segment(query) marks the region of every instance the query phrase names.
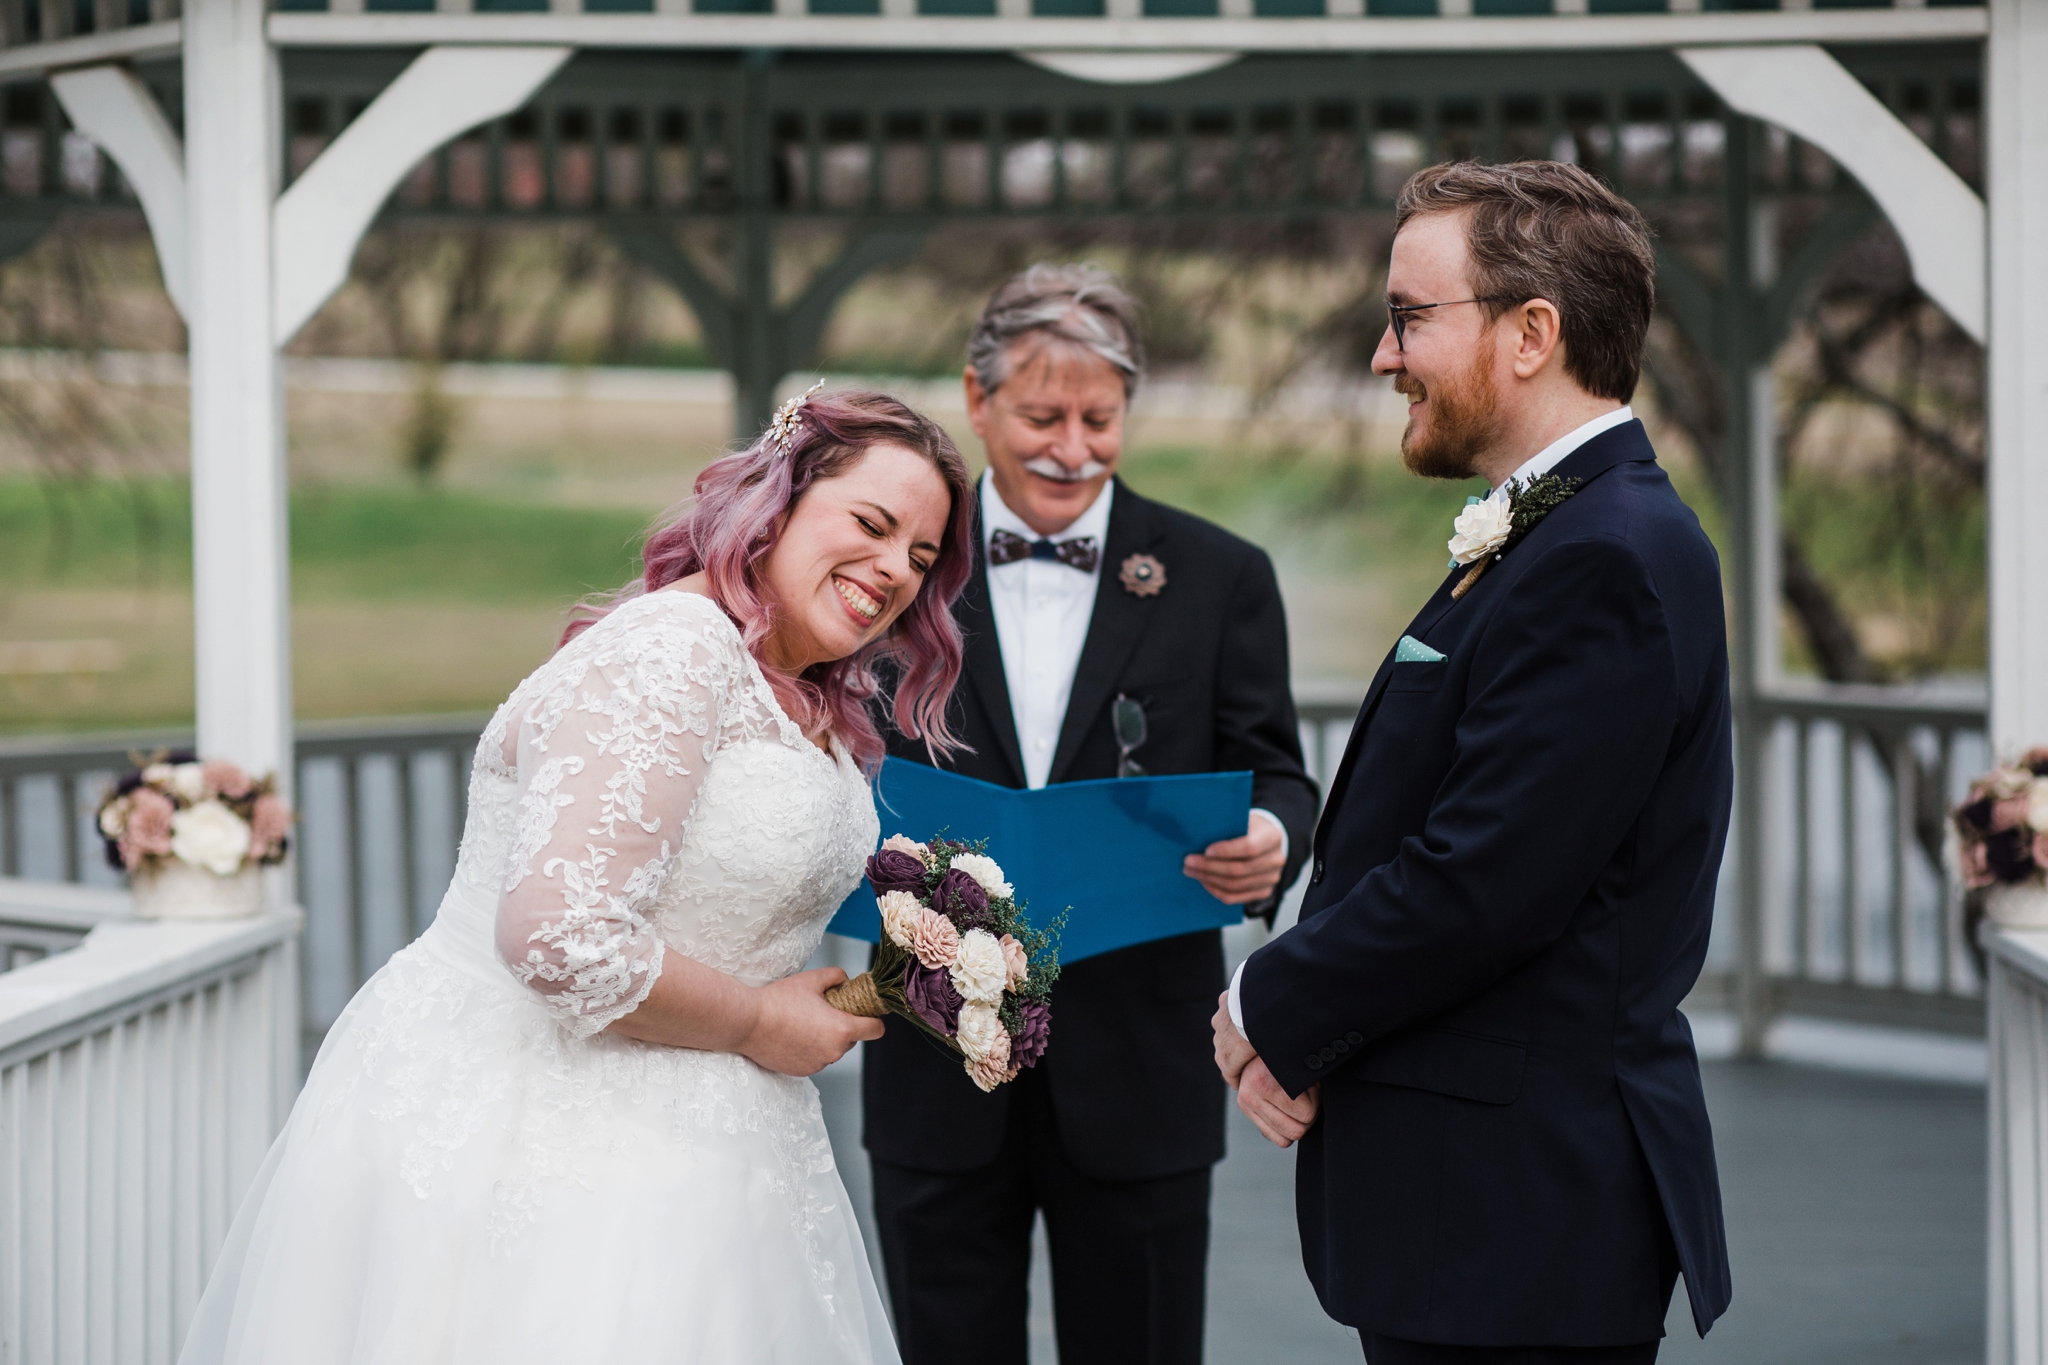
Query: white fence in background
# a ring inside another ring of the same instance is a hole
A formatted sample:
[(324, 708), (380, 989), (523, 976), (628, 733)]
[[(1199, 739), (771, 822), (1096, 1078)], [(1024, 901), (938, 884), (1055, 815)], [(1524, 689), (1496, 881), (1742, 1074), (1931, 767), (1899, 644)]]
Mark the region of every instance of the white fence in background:
[(1987, 1358), (1991, 1365), (2048, 1365), (2048, 932), (2022, 932), (1989, 928), (1981, 936), (1988, 960), (1989, 1128), (1989, 1286)]
[(129, 919), (125, 893), (0, 881), (0, 944), (40, 932), (50, 955), (0, 975), (0, 1361), (8, 1365), (164, 1365), (175, 1360), (197, 1299), (231, 1220), (299, 1088), (296, 909), (214, 924), (146, 922)]

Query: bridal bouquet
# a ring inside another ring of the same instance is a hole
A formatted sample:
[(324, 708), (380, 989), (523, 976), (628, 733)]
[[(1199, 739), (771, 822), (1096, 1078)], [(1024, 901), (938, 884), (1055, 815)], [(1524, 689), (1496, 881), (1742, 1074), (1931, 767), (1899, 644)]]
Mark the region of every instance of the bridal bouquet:
[(108, 791), (97, 813), (109, 865), (134, 875), (166, 868), (174, 862), (226, 879), (255, 866), (283, 861), (293, 816), (271, 778), (253, 779), (236, 764), (222, 760), (199, 762), (191, 754), (157, 755), (143, 761)]
[(901, 1016), (963, 1058), (967, 1074), (986, 1093), (1041, 1058), (1049, 1041), (1051, 987), (1059, 972), (1056, 942), (1063, 915), (1044, 931), (1030, 928), (999, 865), (982, 851), (986, 846), (934, 838), (927, 845), (896, 834), (867, 863), (867, 877), (877, 896), (883, 930), (871, 970), (827, 992), (827, 1000), (842, 1011), (867, 1017)]

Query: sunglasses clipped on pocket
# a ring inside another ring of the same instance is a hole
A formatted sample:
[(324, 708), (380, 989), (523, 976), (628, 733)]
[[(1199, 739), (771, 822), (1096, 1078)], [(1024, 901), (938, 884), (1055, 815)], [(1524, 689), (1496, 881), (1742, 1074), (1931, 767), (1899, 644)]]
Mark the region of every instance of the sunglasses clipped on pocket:
[(1148, 735), (1146, 718), (1143, 706), (1137, 701), (1121, 693), (1114, 700), (1112, 708), (1112, 724), (1119, 751), (1117, 778), (1147, 776), (1145, 769), (1131, 758), (1131, 753), (1145, 743)]

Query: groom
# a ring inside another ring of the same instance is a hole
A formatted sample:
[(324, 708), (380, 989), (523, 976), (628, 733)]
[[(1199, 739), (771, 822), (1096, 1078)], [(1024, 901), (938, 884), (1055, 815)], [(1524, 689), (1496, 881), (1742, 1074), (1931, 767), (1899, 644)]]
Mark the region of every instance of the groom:
[[(967, 651), (950, 718), (971, 749), (951, 765), (966, 775), (1014, 788), (1121, 776), (1134, 764), (1154, 775), (1250, 769), (1254, 805), (1246, 835), (1214, 844), (1165, 877), (1193, 876), (1217, 898), (1265, 916), (1304, 860), (1316, 796), (1301, 761), (1282, 602), (1266, 555), (1209, 523), (1142, 498), (1115, 477), (1128, 398), (1143, 373), (1133, 302), (1109, 275), (1081, 266), (1034, 266), (998, 289), (974, 329), (965, 379), (970, 418), (986, 449), (975, 571), (956, 608)], [(1194, 1365), (1201, 1360), (1211, 1166), (1223, 1156), (1226, 1091), (1210, 1060), (1209, 1012), (1225, 977), (1220, 934), (1210, 929), (1068, 963), (1054, 989), (1051, 1046), (1039, 1064), (987, 1095), (900, 1019), (863, 1051), (864, 1141), (872, 1160), (876, 1215), (899, 1346), (907, 1365), (1025, 1365), (1032, 1229), (1044, 1214), (1061, 1365)], [(928, 762), (923, 745), (891, 734), (893, 756)]]
[(1675, 1278), (1682, 1271), (1700, 1333), (1727, 1308), (1731, 1292), (1714, 1155), (1691, 1032), (1678, 1007), (1701, 971), (1731, 801), (1731, 727), (1721, 581), (1713, 548), (1666, 478), (1629, 407), (1652, 308), (1654, 255), (1636, 209), (1575, 166), (1543, 162), (1429, 167), (1402, 189), (1388, 279), (1391, 324), (1373, 361), (1410, 403), (1403, 459), (1423, 477), (1487, 480), (1494, 492), (1459, 518), (1455, 567), (1374, 679), (1321, 817), (1300, 925), (1251, 955), (1218, 1003), (1215, 1054), (1244, 1111), (1280, 1146), (1299, 1140), (1297, 1207), (1305, 1266), (1326, 1312), (1360, 1331), (1369, 1365), (1636, 1365), (1654, 1360)]

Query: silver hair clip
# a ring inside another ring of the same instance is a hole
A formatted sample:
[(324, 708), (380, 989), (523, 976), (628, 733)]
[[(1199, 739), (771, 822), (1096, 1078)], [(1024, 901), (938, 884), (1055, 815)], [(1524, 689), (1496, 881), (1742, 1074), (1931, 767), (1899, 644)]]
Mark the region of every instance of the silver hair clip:
[(778, 449), (786, 453), (790, 448), (802, 426), (801, 411), (811, 396), (824, 386), (825, 381), (821, 378), (802, 394), (788, 401), (777, 410), (770, 422), (768, 432), (777, 445)]

